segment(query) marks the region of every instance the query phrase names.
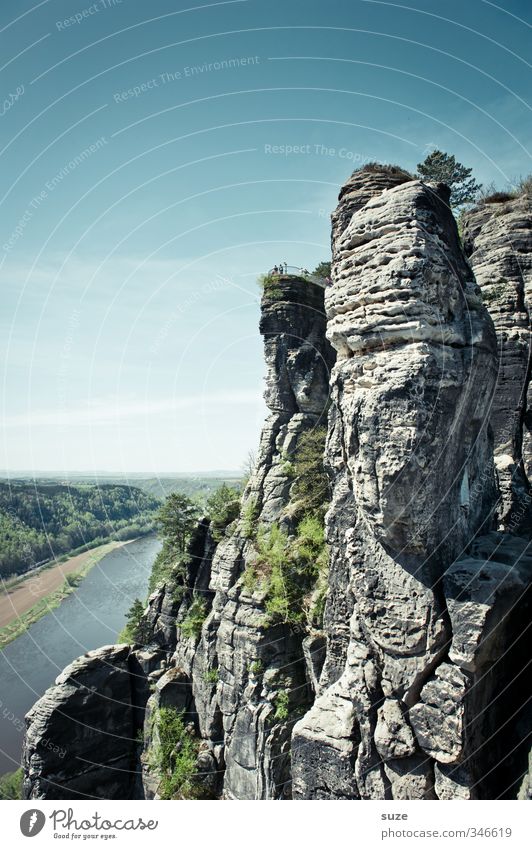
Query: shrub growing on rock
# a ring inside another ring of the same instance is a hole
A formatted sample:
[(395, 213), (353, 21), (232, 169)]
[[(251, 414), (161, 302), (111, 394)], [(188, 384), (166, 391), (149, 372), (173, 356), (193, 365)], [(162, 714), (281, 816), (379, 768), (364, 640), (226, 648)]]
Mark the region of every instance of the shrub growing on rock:
[(163, 800), (178, 799), (197, 799), (203, 796), (203, 790), (197, 779), (197, 766), (198, 744), (191, 731), (185, 724), (182, 713), (171, 707), (161, 707), (153, 718), (157, 728), (158, 743), (151, 752), (150, 766), (161, 772), (161, 779), (159, 787), (159, 794)]
[(211, 532), (213, 539), (217, 542), (221, 539), (227, 527), (238, 517), (240, 509), (240, 497), (238, 491), (234, 488), (224, 483), (207, 500), (207, 512), (211, 521)]
[(204, 598), (197, 596), (192, 602), (186, 614), (185, 619), (181, 622), (179, 626), (183, 635), (187, 638), (199, 638), (203, 623), (207, 615), (207, 605)]

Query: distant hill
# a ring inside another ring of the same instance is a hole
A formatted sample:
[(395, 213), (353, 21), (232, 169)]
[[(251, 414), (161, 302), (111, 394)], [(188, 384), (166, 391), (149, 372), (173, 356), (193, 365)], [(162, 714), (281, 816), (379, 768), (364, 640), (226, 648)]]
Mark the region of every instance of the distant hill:
[[(9, 479), (10, 483), (27, 485), (34, 482), (40, 486), (54, 483), (68, 486), (84, 484), (99, 486), (112, 484), (137, 488), (163, 501), (171, 492), (179, 491), (196, 500), (203, 501), (215, 490), (225, 483), (229, 485), (238, 486), (243, 476), (242, 472), (221, 470), (194, 474), (179, 474), (144, 475), (140, 473), (119, 474), (107, 472), (88, 473), (84, 472), (72, 472), (66, 476), (50, 472), (36, 473), (35, 478), (20, 472), (11, 472)], [(0, 481), (7, 482), (7, 478), (0, 478)]]
[(195, 500), (203, 501), (207, 497), (224, 483), (237, 487), (242, 476), (235, 477), (217, 477), (213, 476), (203, 477), (168, 477), (140, 479), (135, 479), (135, 485), (145, 492), (158, 498), (163, 499), (172, 492), (177, 491), (182, 492)]

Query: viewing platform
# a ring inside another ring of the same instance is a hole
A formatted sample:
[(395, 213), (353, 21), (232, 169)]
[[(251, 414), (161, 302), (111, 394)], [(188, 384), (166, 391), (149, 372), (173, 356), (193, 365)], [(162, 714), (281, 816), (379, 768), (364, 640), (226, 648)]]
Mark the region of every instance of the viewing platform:
[(325, 277), (311, 273), (305, 268), (283, 264), (279, 266), (275, 266), (267, 272), (267, 276), (274, 280), (275, 278), (292, 277), (300, 278), (321, 287), (323, 289), (330, 285), (331, 281), (330, 277)]

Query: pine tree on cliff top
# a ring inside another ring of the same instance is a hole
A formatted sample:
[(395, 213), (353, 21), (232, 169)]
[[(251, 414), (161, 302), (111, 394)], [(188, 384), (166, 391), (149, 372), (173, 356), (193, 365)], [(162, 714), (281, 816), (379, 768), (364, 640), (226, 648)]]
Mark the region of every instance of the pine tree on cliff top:
[(421, 179), (429, 181), (440, 181), (446, 183), (451, 189), (450, 203), (452, 207), (458, 207), (464, 204), (474, 202), (482, 186), (471, 176), (473, 168), (467, 168), (456, 160), (454, 156), (437, 150), (430, 153), (423, 162), (417, 165), (418, 175)]

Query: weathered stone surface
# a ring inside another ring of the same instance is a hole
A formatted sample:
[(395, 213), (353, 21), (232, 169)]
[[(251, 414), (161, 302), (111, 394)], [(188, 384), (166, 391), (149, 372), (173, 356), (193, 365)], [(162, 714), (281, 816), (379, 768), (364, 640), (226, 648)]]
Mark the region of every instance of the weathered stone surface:
[(309, 634), (302, 642), (302, 648), (305, 662), (307, 679), (314, 693), (318, 693), (320, 686), (320, 677), (326, 654), (326, 638), (322, 632)]
[(530, 198), (525, 195), (512, 200), (495, 203), (484, 203), (463, 216), (464, 247), (494, 324), (497, 335), (497, 382), (490, 418), (494, 436), (495, 459), (501, 492), (501, 502), (498, 512), (502, 527), (511, 531), (531, 531), (531, 521), (529, 477), (532, 471), (532, 441), (529, 422), (531, 405), (529, 385), (530, 375), (530, 315), (532, 292), (532, 212)]
[(441, 800), (469, 800), (478, 798), (474, 779), (470, 772), (463, 766), (448, 765), (436, 762), (434, 766), (435, 779), (434, 786), (437, 798)]
[(293, 794), (295, 798), (316, 799), (355, 799), (359, 797), (354, 770), (358, 744), (358, 727), (352, 702), (339, 684), (333, 686), (326, 696), (318, 697), (312, 709), (294, 726), (292, 748)]
[(143, 729), (143, 752), (141, 756), (142, 774), (142, 782), (144, 793), (144, 798), (149, 799), (159, 798), (158, 793), (162, 775), (154, 764), (155, 760), (152, 756), (153, 750), (159, 744), (157, 723), (158, 711), (162, 708), (173, 708), (181, 713), (185, 722), (195, 723), (195, 711), (193, 711), (192, 686), (191, 680), (182, 669), (173, 666), (157, 681), (154, 691), (147, 701)]
[[(332, 384), (340, 382), (341, 412), (344, 423), (346, 460), (359, 513), (378, 542), (414, 557), (433, 549), (444, 525), (456, 527), (453, 541), (457, 551), (483, 517), (494, 494), (493, 476), (477, 491), (476, 484), (491, 465), (491, 447), (486, 436), (483, 416), (489, 409), (495, 379), (494, 332), (470, 271), (459, 248), (456, 227), (447, 206), (445, 187), (428, 188), (416, 180), (383, 192), (357, 212), (335, 246), (333, 285), (327, 292), (328, 336), (339, 353)], [(469, 462), (465, 462), (478, 430), (482, 438)], [(457, 445), (461, 457), (452, 457)]]
[(391, 795), (396, 800), (424, 800), (437, 799), (434, 790), (434, 779), (432, 765), (426, 757), (419, 756), (415, 757), (410, 756), (395, 760), (385, 761), (384, 770), (390, 783)]
[[(487, 680), (484, 658), (501, 659), (512, 638), (503, 625), (491, 641), (488, 622), (512, 608), (529, 579), (508, 574), (508, 568), (492, 561), (483, 572), (479, 563), (465, 576), (473, 561), (462, 555), (480, 529), (489, 529), (498, 493), (487, 421), (495, 385), (496, 343), (493, 326), (459, 244), (445, 187), (412, 181), (386, 187), (380, 174), (378, 194), (366, 192), (371, 173), (360, 178), (361, 205), (356, 204), (357, 174), (349, 183), (351, 221), (337, 230), (333, 246), (333, 286), (327, 291), (328, 335), (339, 355), (332, 376), (333, 409), (329, 421), (328, 457), (333, 476), (333, 498), (327, 521), (333, 577), (351, 595), (353, 612), (348, 645), (340, 650), (334, 618), (325, 621), (336, 667), (325, 664), (320, 695), (311, 711), (294, 729), (293, 785), (296, 798), (316, 798), (323, 787), (319, 771), (309, 766), (349, 751), (356, 788), (351, 790), (352, 798), (405, 798), (470, 797), (490, 791), (478, 776), (489, 771), (490, 759), (478, 743), (491, 723), (501, 741), (504, 735), (493, 704), (493, 680)], [(349, 737), (319, 731), (340, 696), (355, 718)], [(328, 777), (326, 797), (340, 798), (344, 779), (341, 770)], [(331, 667), (337, 669), (343, 658), (345, 666), (335, 685), (324, 679)], [(343, 516), (336, 508), (340, 502), (349, 505)], [(485, 718), (470, 725), (475, 713)], [(460, 764), (459, 775), (447, 767)], [(435, 764), (442, 765), (436, 783)]]
[(409, 710), (409, 719), (419, 744), (426, 753), (441, 763), (456, 763), (464, 757), (464, 701), (467, 688), (467, 676), (453, 665), (448, 663), (441, 663), (421, 691), (420, 701)]
[(412, 176), (402, 169), (393, 167), (387, 169), (377, 166), (372, 169), (355, 171), (342, 187), (338, 196), (339, 204), (331, 216), (332, 224), (332, 237), (333, 243), (339, 238), (350, 222), (353, 214), (359, 210), (372, 198), (379, 195), (385, 190), (411, 180)]
[(137, 734), (143, 723), (143, 704), (137, 701), (138, 692), (147, 692), (134, 681), (140, 674), (141, 665), (128, 645), (105, 647), (77, 659), (58, 676), (56, 683), (33, 707), (26, 717), (27, 728), (24, 746), (24, 797), (61, 799), (82, 798), (138, 798), (140, 792), (137, 779)]
[(381, 757), (385, 761), (397, 758), (404, 758), (414, 754), (417, 749), (412, 731), (405, 719), (399, 701), (392, 699), (386, 699), (382, 706), (377, 711), (377, 722), (374, 735), (376, 749)]
[(469, 558), (458, 561), (447, 570), (444, 577), (444, 588), (453, 635), (449, 651), (449, 659), (464, 671), (474, 672), (488, 659), (497, 662), (501, 646), (497, 645), (495, 637), (507, 617), (511, 614), (522, 597), (532, 573), (530, 568), (528, 576), (524, 575), (530, 560), (529, 554), (525, 560), (511, 567), (493, 560), (485, 561)]
[[(419, 745), (441, 765), (456, 764), (461, 768), (440, 771), (436, 784), (436, 792), (440, 798), (489, 798), (501, 785), (503, 794), (511, 790), (518, 780), (524, 756), (523, 747), (530, 731), (530, 718), (526, 706), (530, 689), (525, 683), (527, 657), (523, 650), (522, 623), (529, 621), (530, 609), (528, 599), (532, 577), (531, 556), (525, 541), (502, 534), (492, 534), (477, 539), (472, 547), (477, 557), (467, 557), (457, 561), (447, 569), (443, 582), (452, 632), (448, 655), (449, 663), (442, 663), (422, 689), (419, 702), (410, 709), (409, 718)], [(516, 727), (507, 722), (510, 714)], [(477, 559), (482, 552), (485, 559)]]
[[(328, 385), (333, 353), (325, 338), (325, 319), (322, 290), (301, 279), (285, 277), (275, 282), (276, 294), (264, 293), (260, 328), (264, 341), (267, 370), (265, 398), (271, 413), (263, 429), (255, 468), (244, 494), (241, 518), (230, 536), (221, 540), (209, 565), (209, 589), (213, 602), (198, 639), (182, 637), (179, 624), (189, 606), (191, 595), (185, 598), (177, 614), (177, 635), (172, 662), (189, 676), (198, 734), (205, 741), (204, 760), (211, 759), (223, 780), (218, 789), (226, 798), (245, 799), (289, 798), (291, 791), (290, 768), (290, 738), (295, 716), (307, 708), (323, 661), (323, 646), (316, 636), (304, 654), (303, 641), (308, 632), (268, 623), (260, 588), (250, 593), (242, 583), (242, 571), (257, 558), (253, 537), (259, 522), (264, 528), (276, 521), (289, 534), (295, 530), (295, 520), (287, 509), (293, 480), (289, 466), (302, 434), (324, 421), (329, 392)], [(280, 691), (289, 693), (289, 717), (277, 719), (275, 701)], [(189, 583), (195, 593), (198, 579), (191, 573)], [(215, 668), (216, 681), (208, 674)]]

